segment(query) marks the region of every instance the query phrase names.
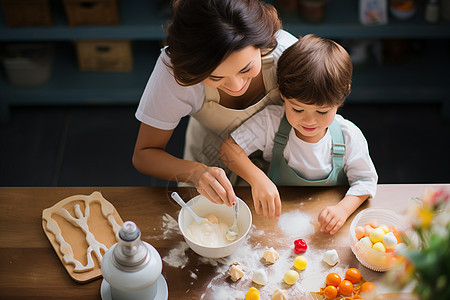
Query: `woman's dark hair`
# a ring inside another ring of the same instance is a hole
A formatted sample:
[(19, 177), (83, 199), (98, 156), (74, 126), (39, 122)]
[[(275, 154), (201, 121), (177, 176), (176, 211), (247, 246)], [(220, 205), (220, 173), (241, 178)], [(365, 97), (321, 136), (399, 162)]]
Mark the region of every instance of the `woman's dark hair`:
[(276, 47), (275, 33), (281, 29), (281, 24), (276, 9), (271, 5), (264, 3), (259, 0), (175, 0), (173, 20), (167, 29), (167, 46), (165, 50), (171, 62), (164, 62), (172, 70), (176, 81), (180, 84), (186, 86), (197, 84), (207, 78), (228, 55), (235, 51), (251, 46), (260, 49), (269, 48), (268, 53)]
[(345, 49), (334, 41), (310, 34), (301, 38), (295, 43), (285, 50), (278, 61), (277, 72), (277, 80), (280, 92), (285, 98), (298, 100), (303, 103), (321, 106), (325, 105), (332, 106), (341, 106), (350, 92), (351, 79), (353, 68), (351, 58)]

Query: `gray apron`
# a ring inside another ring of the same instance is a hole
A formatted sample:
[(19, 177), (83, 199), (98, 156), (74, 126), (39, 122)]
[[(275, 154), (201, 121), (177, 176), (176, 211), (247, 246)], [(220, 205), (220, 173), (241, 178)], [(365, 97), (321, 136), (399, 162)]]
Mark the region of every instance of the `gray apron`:
[(267, 176), (278, 186), (325, 186), (348, 185), (348, 180), (343, 168), (344, 164), (345, 146), (345, 140), (340, 126), (335, 119), (328, 128), (332, 138), (332, 148), (330, 152), (332, 156), (332, 170), (328, 176), (324, 179), (316, 180), (308, 180), (303, 178), (292, 169), (285, 160), (283, 153), (287, 143), (291, 126), (284, 115), (282, 119), (277, 133), (274, 140), (274, 145), (272, 153), (272, 159)]

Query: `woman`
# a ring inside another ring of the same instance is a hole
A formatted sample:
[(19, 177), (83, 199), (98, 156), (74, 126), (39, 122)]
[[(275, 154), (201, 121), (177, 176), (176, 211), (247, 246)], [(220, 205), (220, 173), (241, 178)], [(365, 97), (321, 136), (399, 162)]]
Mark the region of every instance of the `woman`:
[[(167, 47), (163, 49), (143, 93), (136, 115), (141, 124), (134, 151), (133, 164), (140, 172), (167, 180), (193, 183), (200, 193), (214, 202), (230, 206), (235, 204), (236, 198), (231, 184), (224, 170), (219, 165), (218, 149), (224, 139), (245, 120), (268, 104), (281, 103), (276, 85), (276, 62), (283, 51), (298, 39), (281, 29), (281, 23), (274, 7), (257, 0), (180, 0), (174, 2), (174, 14), (172, 23), (168, 27)], [(186, 143), (184, 159), (177, 158), (167, 153), (165, 148), (180, 119), (187, 115), (191, 116), (186, 135)]]

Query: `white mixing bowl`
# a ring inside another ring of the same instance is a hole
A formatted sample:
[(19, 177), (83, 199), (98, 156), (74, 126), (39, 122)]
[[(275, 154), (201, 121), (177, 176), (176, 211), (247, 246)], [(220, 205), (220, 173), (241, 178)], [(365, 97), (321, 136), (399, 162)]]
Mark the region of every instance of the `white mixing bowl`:
[[(228, 256), (234, 252), (244, 241), (252, 225), (252, 216), (250, 210), (244, 201), (238, 198), (239, 204), (239, 208), (237, 225), (239, 229), (239, 231), (237, 239), (229, 244), (222, 246), (214, 247), (201, 245), (193, 241), (186, 236), (186, 229), (194, 220), (190, 213), (184, 208), (181, 209), (178, 218), (178, 224), (181, 231), (186, 242), (191, 249), (198, 254), (204, 257), (211, 258), (220, 258)], [(210, 214), (214, 214), (220, 221), (225, 223), (229, 227), (233, 224), (234, 218), (234, 207), (229, 207), (225, 205), (220, 205), (212, 202), (202, 195), (197, 195), (186, 203), (195, 213), (201, 217), (205, 217)]]

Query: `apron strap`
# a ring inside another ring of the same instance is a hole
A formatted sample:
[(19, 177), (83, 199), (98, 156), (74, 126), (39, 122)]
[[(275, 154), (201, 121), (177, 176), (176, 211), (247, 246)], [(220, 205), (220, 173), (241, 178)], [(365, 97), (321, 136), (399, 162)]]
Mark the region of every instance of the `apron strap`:
[(273, 55), (274, 54), (270, 53), (262, 57), (262, 64), (263, 80), (266, 91), (266, 93), (272, 90), (277, 87), (276, 73), (276, 69), (274, 65), (274, 60)]
[(287, 120), (286, 114), (284, 114), (279, 126), (278, 131), (275, 135), (274, 139), (274, 143), (272, 151), (272, 161), (269, 168), (268, 172), (268, 176), (272, 181), (276, 182), (276, 178), (278, 177), (279, 171), (281, 165), (280, 160), (284, 159), (283, 156), (283, 152), (288, 141), (289, 137), (289, 133), (291, 129), (291, 126)]
[(344, 157), (346, 149), (345, 142), (342, 130), (340, 126), (335, 118), (331, 125), (327, 129), (331, 131), (330, 132), (332, 139), (332, 151), (333, 169), (338, 170), (344, 166)]

